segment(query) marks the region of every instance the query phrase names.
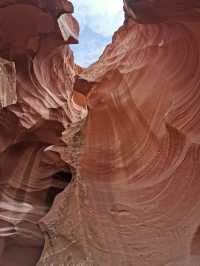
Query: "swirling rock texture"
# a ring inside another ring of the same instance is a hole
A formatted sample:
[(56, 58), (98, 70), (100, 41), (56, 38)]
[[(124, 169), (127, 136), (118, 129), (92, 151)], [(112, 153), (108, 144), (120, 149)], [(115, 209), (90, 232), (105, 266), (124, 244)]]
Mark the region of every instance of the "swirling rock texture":
[[(72, 166), (63, 161), (57, 152), (51, 151), (51, 146), (63, 144), (62, 135), (66, 128), (72, 133), (65, 136), (65, 142), (70, 141), (78, 129), (81, 120), (88, 114), (84, 104), (84, 98), (77, 93), (73, 93), (74, 78), (81, 68), (75, 66), (73, 62), (73, 56), (68, 44), (77, 42), (79, 26), (76, 20), (72, 17), (73, 7), (69, 1), (0, 1), (0, 129), (0, 262), (1, 266), (23, 266), (35, 265), (39, 259), (44, 245), (44, 237), (38, 224), (39, 220), (47, 213), (52, 204), (54, 197), (63, 190), (71, 179)], [(73, 129), (70, 128), (73, 123)]]
[[(58, 266), (64, 265), (107, 266), (200, 266), (200, 130), (199, 126), (200, 114), (200, 4), (198, 0), (124, 0), (125, 20), (124, 25), (114, 34), (112, 43), (107, 47), (97, 63), (84, 70), (74, 64), (73, 56), (68, 44), (77, 41), (78, 25), (71, 15), (73, 10), (69, 1), (2, 1), (0, 12), (2, 43), (0, 51), (2, 56), (0, 77), (1, 87), (1, 138), (0, 172), (1, 192), (0, 253), (2, 266), (19, 265)], [(72, 172), (72, 181), (67, 185), (67, 175)], [(25, 250), (29, 256), (24, 256)]]

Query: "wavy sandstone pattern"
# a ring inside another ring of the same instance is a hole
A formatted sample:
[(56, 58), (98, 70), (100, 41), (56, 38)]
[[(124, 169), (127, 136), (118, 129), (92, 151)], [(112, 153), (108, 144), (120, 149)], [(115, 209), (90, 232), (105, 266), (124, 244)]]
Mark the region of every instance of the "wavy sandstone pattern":
[[(16, 1), (20, 6), (19, 13), (26, 8), (34, 16), (40, 14), (47, 24), (38, 45), (37, 38), (29, 36), (28, 50), (20, 43), (6, 51), (2, 47), (2, 56), (8, 60), (11, 55), (15, 62), (15, 68), (7, 61), (1, 60), (5, 73), (2, 79), (0, 74), (1, 89), (5, 94), (0, 100), (2, 108), (0, 123), (1, 128), (0, 181), (1, 185), (0, 220), (0, 256), (4, 266), (11, 266), (12, 255), (18, 258), (21, 265), (35, 265), (40, 256), (45, 237), (44, 248), (38, 266), (84, 265), (89, 266), (200, 266), (200, 260), (200, 130), (200, 31), (200, 5), (198, 0), (172, 0), (138, 1), (124, 0), (124, 7), (126, 16), (124, 24), (114, 35), (112, 43), (107, 47), (97, 63), (84, 70), (74, 64), (72, 52), (66, 44), (77, 41), (78, 25), (71, 15), (62, 14), (73, 11), (67, 0), (68, 10), (61, 5), (66, 1), (60, 1), (59, 14), (55, 13), (50, 1), (46, 1), (46, 7), (49, 13), (35, 1), (30, 1), (29, 6), (21, 5), (22, 1)], [(68, 185), (53, 177), (60, 171), (72, 171), (73, 179)], [(20, 252), (21, 238), (28, 245), (33, 261), (25, 262)], [(51, 187), (63, 190), (55, 199), (52, 206), (48, 194)], [(16, 71), (16, 88), (13, 75), (13, 83), (9, 85), (6, 78), (7, 68), (13, 73)], [(0, 12), (11, 12), (5, 2)], [(60, 32), (53, 22), (58, 17)], [(5, 86), (9, 89), (11, 96), (7, 97)], [(58, 34), (63, 33), (64, 43)], [(88, 112), (85, 106), (87, 102)]]
[(52, 152), (50, 146), (64, 143), (61, 139), (64, 129), (84, 118), (88, 112), (77, 105), (74, 101), (80, 102), (81, 98), (77, 92), (73, 100), (72, 90), (74, 77), (79, 69), (73, 64), (73, 55), (67, 44), (77, 42), (79, 28), (77, 23), (71, 15), (73, 8), (70, 2), (66, 1), (1, 1), (0, 7), (0, 51), (2, 58), (0, 62), (0, 89), (1, 93), (0, 102), (0, 125), (1, 129), (0, 140), (0, 265), (5, 266), (23, 265), (27, 266), (36, 264), (40, 256), (44, 241), (38, 222), (48, 211), (56, 194), (66, 187), (71, 166), (62, 161), (58, 153)]

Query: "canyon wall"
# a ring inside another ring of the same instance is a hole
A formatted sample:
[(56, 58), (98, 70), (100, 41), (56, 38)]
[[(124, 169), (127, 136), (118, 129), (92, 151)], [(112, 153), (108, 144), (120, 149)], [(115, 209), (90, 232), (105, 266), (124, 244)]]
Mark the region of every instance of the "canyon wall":
[[(70, 265), (103, 266), (200, 266), (200, 254), (200, 124), (200, 5), (198, 0), (173, 0), (138, 1), (124, 0), (125, 19), (124, 24), (114, 35), (111, 43), (97, 62), (85, 69), (74, 64), (73, 55), (68, 45), (77, 42), (79, 27), (72, 15), (73, 7), (68, 1), (21, 1), (3, 1), (0, 5), (1, 30), (0, 63), (0, 101), (1, 105), (0, 160), (1, 207), (0, 212), (0, 266), (24, 265), (53, 266)], [(24, 258), (25, 251), (30, 255)]]
[[(56, 195), (65, 189), (72, 176), (72, 166), (62, 160), (57, 152), (51, 151), (54, 145), (64, 145), (62, 135), (65, 130), (69, 130), (72, 123), (74, 132), (79, 130), (74, 128), (87, 114), (87, 110), (84, 106), (84, 98), (78, 93), (73, 93), (73, 87), (75, 76), (81, 69), (73, 63), (73, 56), (68, 44), (78, 42), (79, 25), (71, 14), (73, 10), (72, 4), (67, 1), (0, 1), (0, 8), (0, 129), (0, 262), (2, 266), (36, 265), (44, 245), (44, 237), (39, 226), (38, 222), (48, 211)], [(74, 135), (67, 135), (70, 140)]]

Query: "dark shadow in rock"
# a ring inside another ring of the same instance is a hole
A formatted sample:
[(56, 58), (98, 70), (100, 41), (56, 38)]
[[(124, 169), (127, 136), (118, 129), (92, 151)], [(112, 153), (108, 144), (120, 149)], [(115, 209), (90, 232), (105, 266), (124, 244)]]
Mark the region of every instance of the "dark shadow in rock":
[(63, 188), (61, 188), (51, 187), (48, 191), (48, 204), (52, 205), (54, 200), (58, 194), (62, 192), (65, 188), (72, 180), (72, 173), (69, 171), (60, 171), (56, 173), (51, 177), (58, 181), (63, 182)]

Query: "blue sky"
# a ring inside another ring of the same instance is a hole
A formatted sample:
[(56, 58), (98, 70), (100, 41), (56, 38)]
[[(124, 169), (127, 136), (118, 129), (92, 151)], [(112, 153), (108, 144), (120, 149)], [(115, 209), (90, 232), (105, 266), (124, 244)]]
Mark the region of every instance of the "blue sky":
[(76, 63), (82, 66), (87, 66), (96, 61), (102, 53), (107, 44), (110, 43), (113, 34), (119, 27), (123, 22), (124, 17), (123, 10), (123, 0), (70, 0), (74, 4), (75, 10), (74, 16), (76, 17), (79, 22), (81, 29), (79, 40), (79, 45), (72, 45), (71, 48), (73, 49)]

